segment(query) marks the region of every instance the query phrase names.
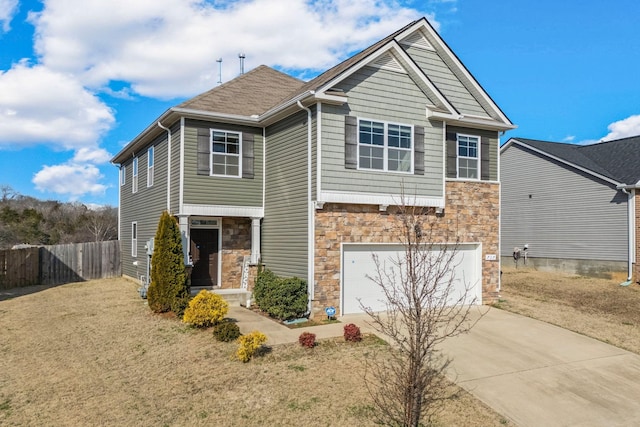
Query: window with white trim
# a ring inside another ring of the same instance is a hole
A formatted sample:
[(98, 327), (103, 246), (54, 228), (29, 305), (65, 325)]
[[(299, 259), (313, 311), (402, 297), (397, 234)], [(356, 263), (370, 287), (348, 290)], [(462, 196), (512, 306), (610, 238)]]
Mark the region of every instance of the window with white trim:
[(147, 182), (147, 187), (149, 187), (153, 186), (154, 178), (154, 146), (150, 146), (148, 150), (147, 157), (148, 161)]
[(120, 170), (120, 185), (123, 186), (126, 184), (126, 167), (125, 165), (121, 165)]
[(358, 123), (358, 168), (391, 172), (400, 172), (411, 173), (413, 168), (413, 126), (360, 119)]
[(480, 137), (468, 135), (458, 134), (457, 137), (457, 172), (458, 178), (479, 179), (479, 155)]
[(211, 156), (210, 160), (211, 164), (211, 175), (216, 176), (220, 176), (241, 177), (241, 162), (242, 156), (241, 152), (242, 142), (242, 137), (240, 132), (233, 132), (211, 129)]
[(138, 158), (134, 157), (132, 164), (132, 193), (137, 193), (138, 189)]
[(132, 222), (131, 235), (131, 253), (132, 257), (137, 257), (137, 222)]

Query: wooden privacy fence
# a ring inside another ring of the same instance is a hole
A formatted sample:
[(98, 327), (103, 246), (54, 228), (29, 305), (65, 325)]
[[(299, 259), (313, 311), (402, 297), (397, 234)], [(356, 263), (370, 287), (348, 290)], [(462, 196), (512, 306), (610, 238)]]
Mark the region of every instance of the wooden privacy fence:
[(0, 289), (7, 289), (35, 285), (56, 285), (87, 280), (121, 276), (121, 262), (119, 241), (105, 241), (88, 243), (57, 245), (0, 251)]

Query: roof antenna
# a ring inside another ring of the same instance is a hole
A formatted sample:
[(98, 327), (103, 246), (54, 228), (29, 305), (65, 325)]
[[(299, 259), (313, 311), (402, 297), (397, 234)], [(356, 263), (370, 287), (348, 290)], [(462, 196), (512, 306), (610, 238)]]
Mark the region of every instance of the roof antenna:
[(238, 56), (240, 61), (240, 75), (243, 75), (244, 73), (244, 63), (245, 57), (246, 57), (244, 53), (240, 53)]
[(222, 84), (222, 58), (220, 58), (215, 61), (218, 63), (219, 73), (219, 78), (217, 83), (218, 85)]

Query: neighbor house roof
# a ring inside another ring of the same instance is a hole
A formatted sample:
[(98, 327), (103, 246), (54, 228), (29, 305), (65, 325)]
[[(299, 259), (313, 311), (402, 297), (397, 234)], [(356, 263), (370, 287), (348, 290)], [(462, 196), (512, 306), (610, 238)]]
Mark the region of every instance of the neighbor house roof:
[(529, 147), (544, 155), (555, 158), (565, 163), (582, 169), (593, 174), (602, 176), (616, 182), (619, 185), (636, 186), (640, 180), (640, 135), (632, 137), (586, 145), (581, 145), (544, 141), (522, 138), (511, 138), (503, 148), (502, 151), (513, 144)]

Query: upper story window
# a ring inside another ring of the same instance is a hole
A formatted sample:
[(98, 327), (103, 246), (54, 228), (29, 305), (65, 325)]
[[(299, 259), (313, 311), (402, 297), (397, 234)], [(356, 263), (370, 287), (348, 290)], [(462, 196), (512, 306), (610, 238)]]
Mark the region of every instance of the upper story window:
[(134, 157), (132, 164), (132, 176), (133, 174), (132, 181), (132, 193), (136, 193), (138, 190), (138, 158)]
[(215, 176), (220, 176), (241, 177), (241, 165), (242, 153), (241, 155), (242, 140), (241, 133), (211, 129), (211, 174)]
[(148, 161), (147, 182), (147, 187), (149, 187), (153, 186), (154, 178), (154, 148), (152, 145), (148, 150), (148, 157), (147, 155)]
[(480, 138), (476, 136), (457, 134), (457, 174), (458, 178), (475, 179), (479, 179), (479, 152)]
[(358, 123), (358, 168), (394, 172), (400, 172), (411, 173), (413, 166), (413, 126), (360, 119)]
[(126, 184), (126, 167), (125, 165), (121, 165), (120, 172), (120, 185), (123, 186)]

